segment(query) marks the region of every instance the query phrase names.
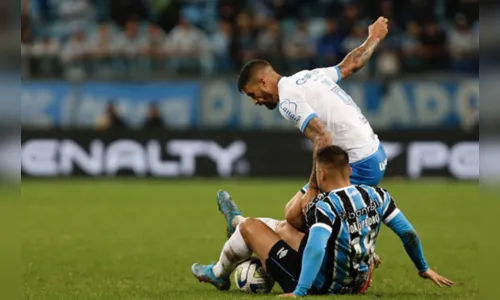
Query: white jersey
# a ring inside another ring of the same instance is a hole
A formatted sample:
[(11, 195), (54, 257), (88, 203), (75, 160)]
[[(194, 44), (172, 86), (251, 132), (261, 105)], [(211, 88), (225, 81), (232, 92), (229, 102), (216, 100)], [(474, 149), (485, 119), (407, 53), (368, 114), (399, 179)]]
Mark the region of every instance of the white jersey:
[(304, 132), (310, 120), (316, 116), (333, 136), (333, 144), (340, 147), (348, 152), (350, 163), (354, 163), (364, 159), (377, 151), (380, 143), (378, 137), (373, 131), (368, 121), (363, 115), (359, 108), (348, 94), (337, 85), (341, 77), (339, 67), (331, 67), (300, 71), (289, 77), (283, 77), (278, 81), (279, 99), (279, 110), (282, 116)]

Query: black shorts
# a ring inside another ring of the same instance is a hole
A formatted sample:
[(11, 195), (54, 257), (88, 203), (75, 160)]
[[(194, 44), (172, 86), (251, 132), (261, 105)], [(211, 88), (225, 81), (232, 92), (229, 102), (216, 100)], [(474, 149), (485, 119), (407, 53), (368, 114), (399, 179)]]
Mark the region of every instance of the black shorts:
[(271, 276), (281, 287), (284, 293), (292, 293), (295, 289), (298, 283), (301, 270), (302, 257), (307, 242), (308, 236), (306, 235), (302, 240), (298, 252), (296, 251), (283, 240), (278, 241), (271, 249), (266, 260), (266, 265), (267, 271)]

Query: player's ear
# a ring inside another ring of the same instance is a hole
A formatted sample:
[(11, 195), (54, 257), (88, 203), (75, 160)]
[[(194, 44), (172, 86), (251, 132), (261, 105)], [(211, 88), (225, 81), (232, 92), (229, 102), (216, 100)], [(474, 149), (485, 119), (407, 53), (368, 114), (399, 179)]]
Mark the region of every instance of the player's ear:
[(260, 77), (258, 82), (260, 83), (258, 84), (264, 87), (266, 87), (266, 82), (264, 77)]
[(325, 168), (320, 168), (318, 165), (317, 169), (319, 173), (318, 175), (317, 173), (318, 180), (319, 178), (321, 182), (325, 182), (326, 180), (326, 173), (324, 169)]

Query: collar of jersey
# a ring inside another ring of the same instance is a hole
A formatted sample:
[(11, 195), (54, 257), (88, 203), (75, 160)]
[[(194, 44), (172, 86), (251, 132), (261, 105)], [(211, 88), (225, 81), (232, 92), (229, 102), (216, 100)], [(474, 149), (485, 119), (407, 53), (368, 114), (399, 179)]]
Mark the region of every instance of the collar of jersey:
[(329, 193), (343, 191), (341, 190), (345, 190), (353, 186), (354, 185), (351, 185), (341, 188), (336, 189), (329, 191)]

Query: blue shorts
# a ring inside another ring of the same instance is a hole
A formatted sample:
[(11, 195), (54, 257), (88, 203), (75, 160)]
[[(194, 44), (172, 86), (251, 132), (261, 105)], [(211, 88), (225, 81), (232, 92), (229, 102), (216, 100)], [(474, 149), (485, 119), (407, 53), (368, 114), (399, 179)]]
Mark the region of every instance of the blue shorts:
[[(387, 157), (381, 143), (376, 152), (364, 159), (360, 161), (354, 163), (350, 165), (352, 169), (352, 173), (350, 177), (351, 183), (355, 185), (364, 185), (375, 186), (379, 184), (384, 175), (387, 164)], [(308, 187), (308, 183), (301, 189), (302, 193), (306, 192)]]

